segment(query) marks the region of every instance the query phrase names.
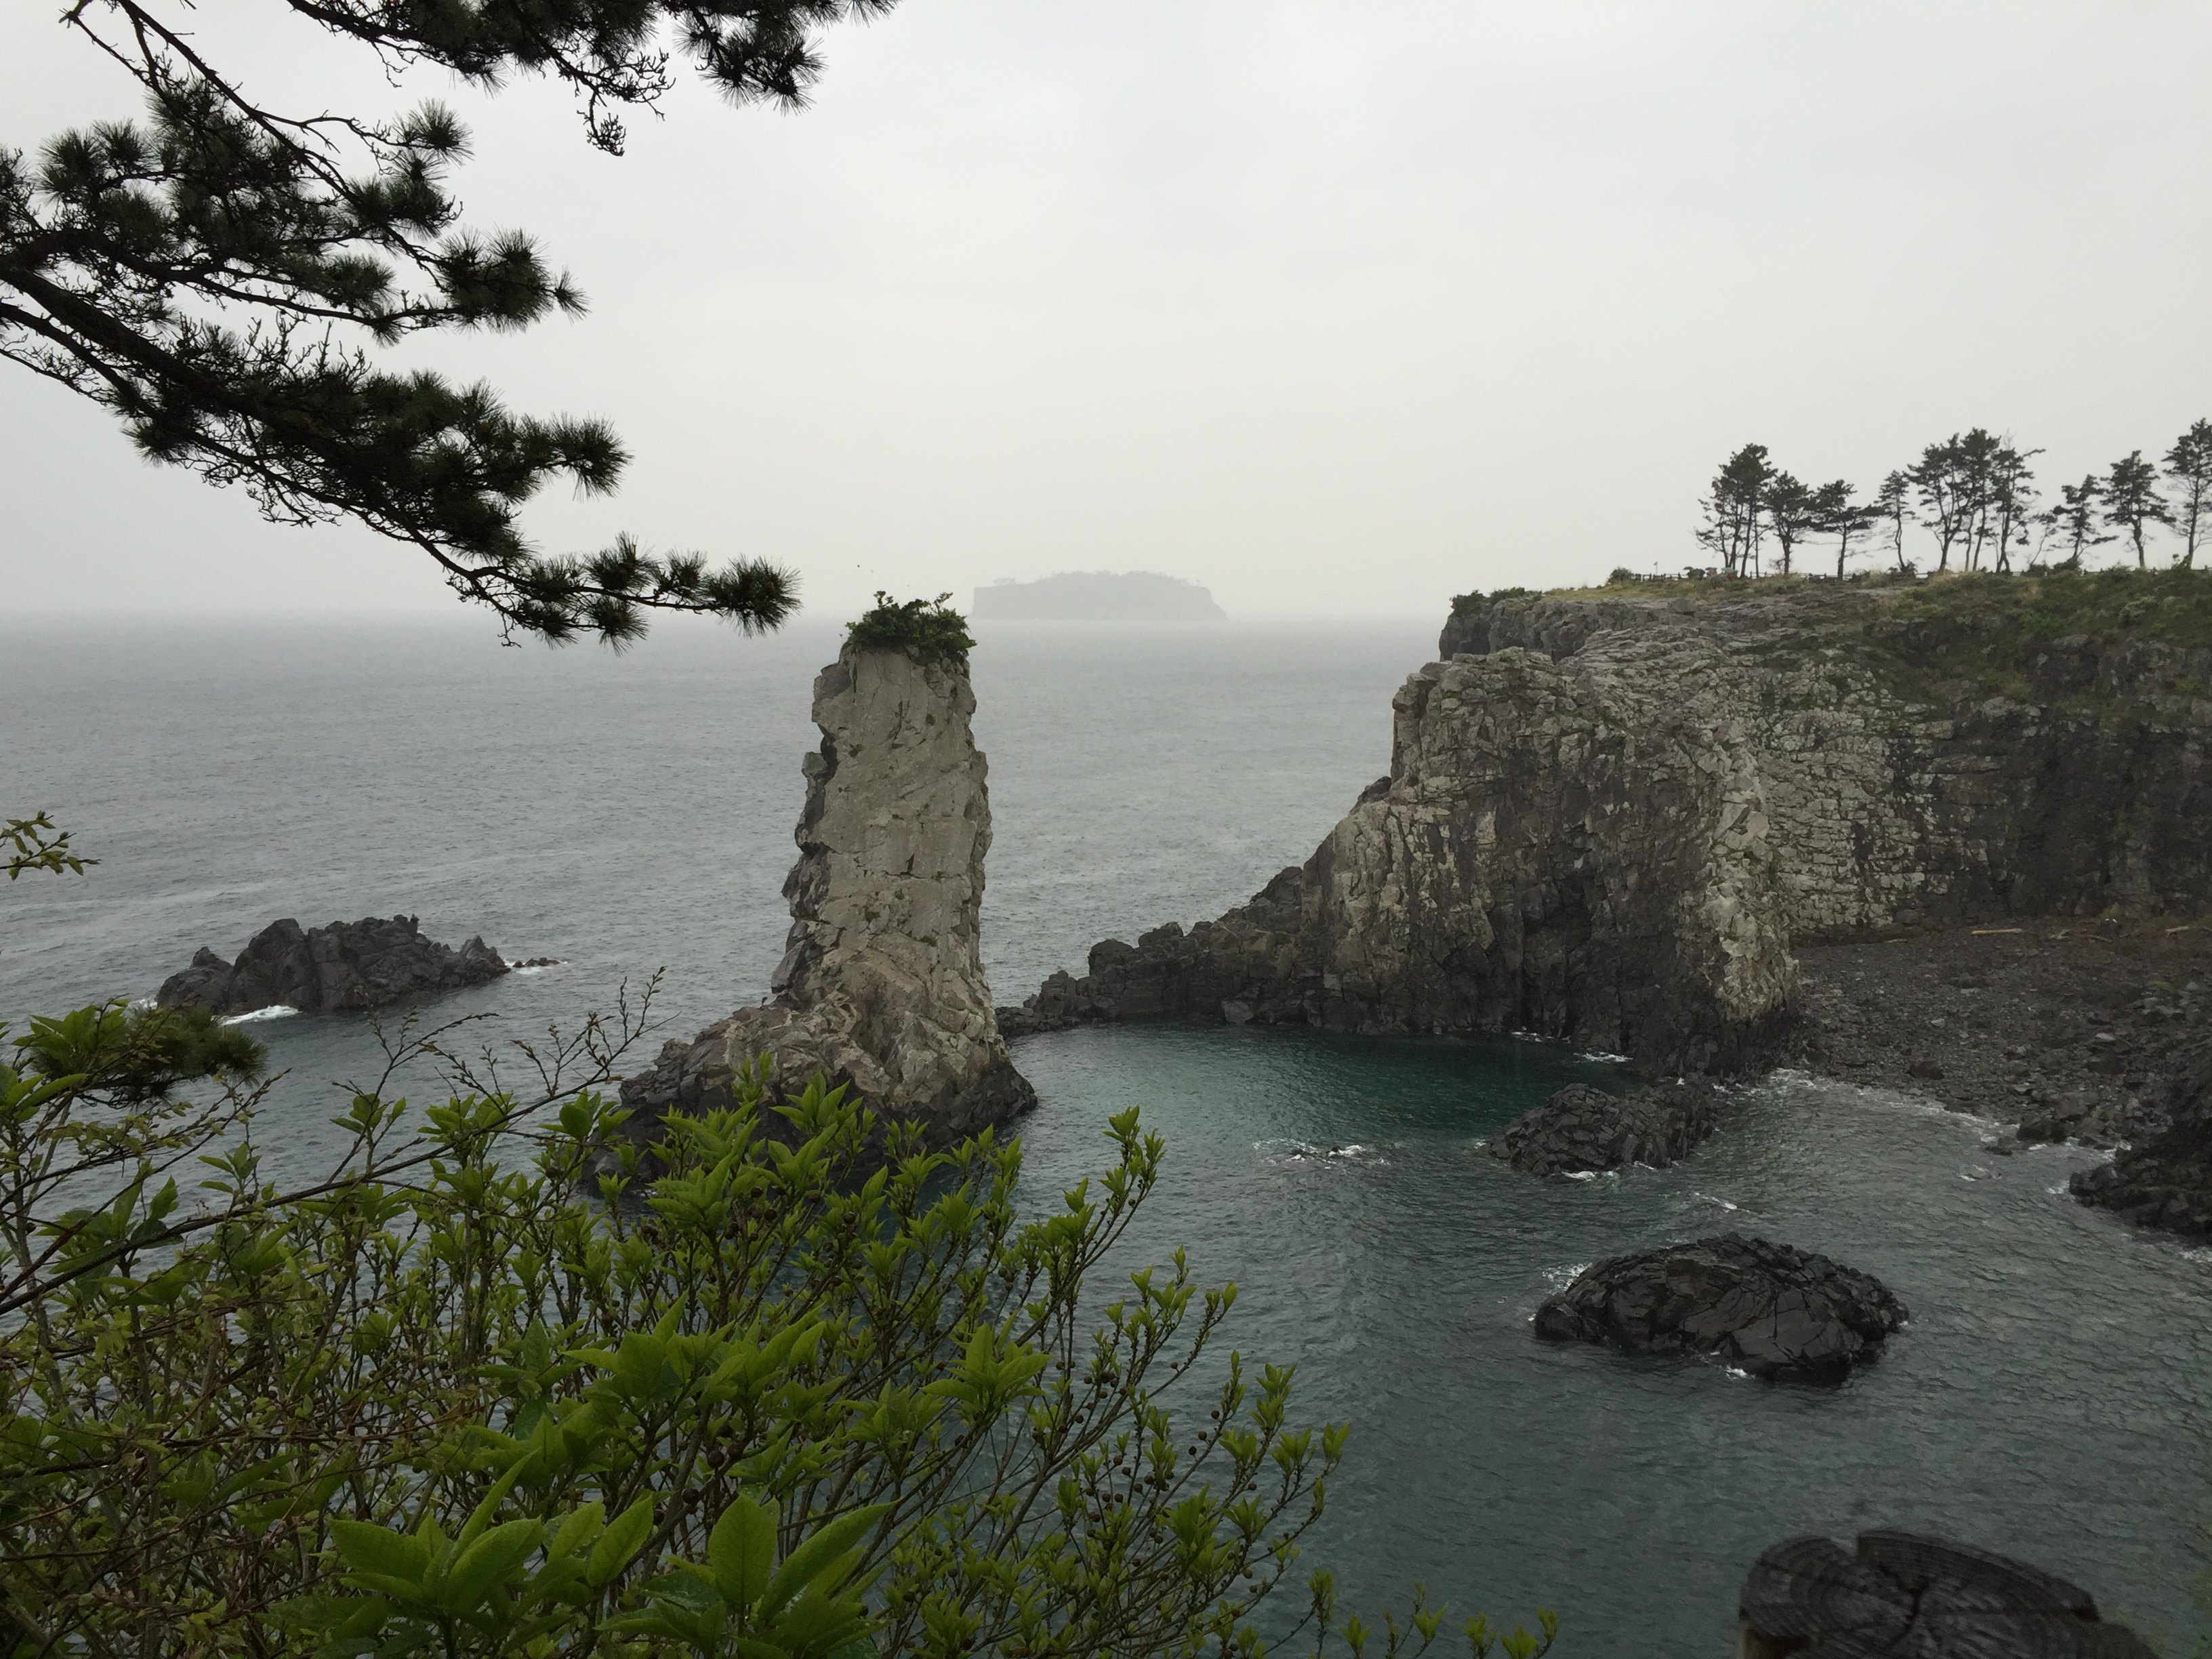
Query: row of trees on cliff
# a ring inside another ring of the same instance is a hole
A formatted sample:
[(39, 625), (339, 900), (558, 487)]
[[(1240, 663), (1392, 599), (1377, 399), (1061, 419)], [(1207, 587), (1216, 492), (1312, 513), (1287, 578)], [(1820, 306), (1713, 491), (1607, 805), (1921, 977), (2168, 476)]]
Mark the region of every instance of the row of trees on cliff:
[(1696, 539), (1725, 575), (1791, 574), (1801, 552), (1818, 538), (1833, 538), (1837, 576), (1844, 576), (1861, 543), (1883, 544), (1900, 570), (1913, 568), (1905, 550), (1908, 526), (1922, 526), (1935, 542), (1936, 569), (2011, 571), (2021, 551), (2078, 568), (2093, 548), (2123, 540), (2144, 568), (2150, 532), (2162, 526), (2174, 537), (2173, 562), (2189, 567), (2212, 526), (2212, 419), (2194, 422), (2154, 464), (2139, 449), (2073, 483), (2062, 483), (2047, 505), (2039, 496), (2031, 461), (2042, 453), (1978, 427), (1925, 447), (1917, 462), (1889, 472), (1869, 498), (1845, 478), (1813, 485), (1772, 465), (1767, 446), (1747, 443), (1723, 464), (1702, 499)]

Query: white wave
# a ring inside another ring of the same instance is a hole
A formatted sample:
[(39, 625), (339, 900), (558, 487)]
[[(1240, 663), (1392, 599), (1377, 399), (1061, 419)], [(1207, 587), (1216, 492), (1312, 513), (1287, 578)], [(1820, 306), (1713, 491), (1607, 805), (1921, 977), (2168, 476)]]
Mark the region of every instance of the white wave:
[(523, 976), (538, 975), (567, 964), (558, 962), (534, 965), (513, 967), (508, 970), (512, 976)]
[(1613, 1054), (1599, 1051), (1579, 1053), (1577, 1057), (1583, 1060), (1595, 1062), (1616, 1065), (1626, 1065), (1630, 1058), (1624, 1054)]
[(1580, 1182), (1591, 1182), (1602, 1179), (1610, 1180), (1618, 1179), (1620, 1171), (1616, 1170), (1601, 1170), (1564, 1171), (1566, 1179)]
[(128, 1006), (132, 1010), (149, 1009), (157, 1006), (157, 1000), (150, 995), (131, 1000)]
[(1740, 1212), (1740, 1206), (1722, 1198), (1694, 1191), (1692, 1195), (1696, 1200), (1715, 1205), (1725, 1211), (1732, 1213)]
[(1563, 1290), (1594, 1265), (1593, 1261), (1545, 1269), (1543, 1274), (1547, 1284), (1555, 1291)]
[(1751, 1375), (1747, 1370), (1723, 1364), (1723, 1369), (1725, 1376), (1730, 1379), (1741, 1380), (1748, 1380)]
[(253, 1023), (295, 1016), (300, 1013), (301, 1010), (289, 1005), (278, 1004), (224, 1018), (221, 1023), (228, 1025), (246, 1023)]
[(2183, 1260), (2197, 1265), (2212, 1265), (2212, 1247), (2200, 1247), (2185, 1249), (2180, 1253)]

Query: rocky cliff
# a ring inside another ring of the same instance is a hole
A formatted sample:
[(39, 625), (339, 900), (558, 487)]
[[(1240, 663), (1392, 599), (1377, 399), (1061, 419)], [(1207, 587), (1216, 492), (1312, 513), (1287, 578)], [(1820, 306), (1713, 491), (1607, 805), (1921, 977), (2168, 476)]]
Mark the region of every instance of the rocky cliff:
[[(1380, 1032), (1534, 1031), (1626, 1054), (1655, 1072), (1728, 1067), (1761, 1060), (1788, 1019), (1797, 976), (1790, 942), (2027, 913), (2199, 910), (2212, 884), (2212, 821), (2203, 750), (2212, 651), (2190, 642), (2155, 579), (2113, 611), (2103, 576), (2051, 584), (1803, 585), (1473, 599), (1456, 605), (1431, 662), (1396, 693), (1392, 763), (1304, 865), (1281, 872), (1251, 902), (1186, 933), (1176, 925), (1093, 948), (1085, 976), (1054, 975), (1018, 1015), (1024, 1026), (1182, 1012)], [(2060, 632), (2078, 611), (2098, 631)], [(2187, 622), (2207, 604), (2191, 586)]]
[(1007, 1121), (1036, 1103), (1033, 1091), (1012, 1065), (995, 1020), (979, 953), (979, 915), (991, 829), (984, 758), (971, 738), (974, 696), (963, 659), (955, 654), (848, 645), (816, 679), (812, 714), (823, 734), (818, 751), (805, 757), (805, 803), (795, 835), (801, 852), (784, 885), (793, 920), (767, 1004), (738, 1011), (690, 1042), (667, 1043), (652, 1070), (623, 1083), (621, 1097), (641, 1133), (672, 1105), (690, 1109), (726, 1097), (735, 1067), (768, 1054), (775, 1089), (795, 1091), (817, 1073), (850, 1086), (877, 1111), (916, 1119), (936, 1146)]

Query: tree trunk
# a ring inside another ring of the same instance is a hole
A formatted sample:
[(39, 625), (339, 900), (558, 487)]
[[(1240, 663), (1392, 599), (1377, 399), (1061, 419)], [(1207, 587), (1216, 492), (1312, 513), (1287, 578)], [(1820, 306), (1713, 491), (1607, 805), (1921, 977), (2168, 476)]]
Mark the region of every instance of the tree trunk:
[(1875, 1659), (2154, 1659), (2152, 1650), (2124, 1627), (2100, 1622), (2093, 1599), (2080, 1589), (2039, 1570), (1978, 1549), (1901, 1532), (1870, 1531), (1858, 1535), (1856, 1555), (1824, 1536), (1794, 1539), (1771, 1548), (1756, 1561), (1744, 1584), (1740, 1606), (1738, 1659), (1783, 1659), (1798, 1654)]

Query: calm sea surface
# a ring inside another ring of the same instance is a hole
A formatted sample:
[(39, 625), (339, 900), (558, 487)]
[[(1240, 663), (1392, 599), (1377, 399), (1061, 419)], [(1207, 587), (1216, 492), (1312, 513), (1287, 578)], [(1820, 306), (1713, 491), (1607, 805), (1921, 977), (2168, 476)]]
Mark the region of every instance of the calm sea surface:
[[(1573, 1654), (1714, 1656), (1730, 1650), (1735, 1590), (1751, 1557), (1781, 1536), (1894, 1524), (1945, 1531), (2067, 1572), (2179, 1654), (2204, 1621), (2191, 1607), (2212, 1510), (2212, 1252), (2193, 1253), (2075, 1206), (2062, 1188), (2081, 1152), (1988, 1158), (1984, 1126), (1896, 1097), (1785, 1077), (1735, 1097), (1725, 1134), (1685, 1167), (1577, 1183), (1530, 1182), (1480, 1154), (1481, 1138), (1595, 1062), (1530, 1043), (1386, 1042), (1174, 1025), (1058, 1034), (1016, 1048), (1044, 1103), (1023, 1130), (1039, 1202), (1100, 1166), (1106, 1116), (1133, 1102), (1169, 1139), (1171, 1164), (1129, 1265), (1186, 1244), (1201, 1276), (1241, 1286), (1230, 1335), (1249, 1361), (1296, 1362), (1306, 1412), (1355, 1424), (1351, 1459), (1308, 1562), (1336, 1566), (1349, 1607), (1403, 1603), (1408, 1583), (1495, 1616), (1559, 1607)], [(147, 994), (204, 943), (230, 955), (265, 922), (416, 912), (430, 934), (563, 963), (437, 1003), (519, 1035), (611, 1002), (617, 985), (667, 969), (659, 1011), (680, 1035), (761, 994), (780, 950), (812, 672), (835, 653), (832, 634), (804, 627), (768, 641), (668, 627), (632, 654), (500, 649), (469, 619), (433, 626), (28, 629), (0, 623), (0, 812), (52, 811), (102, 863), (84, 879), (24, 878), (0, 895), (0, 1012), (15, 1018), (111, 994)], [(1098, 629), (1025, 624), (985, 631), (974, 667), (995, 818), (984, 951), (1001, 1000), (1016, 1000), (1101, 936), (1213, 915), (1306, 854), (1388, 760), (1390, 690), (1433, 652), (1433, 629)], [(1913, 1312), (1886, 1357), (1838, 1390), (1767, 1387), (1701, 1364), (1654, 1364), (1535, 1343), (1527, 1324), (1540, 1298), (1599, 1255), (1736, 1226), (1831, 1253), (1883, 1278)], [(374, 1070), (365, 1022), (295, 1018), (257, 1025), (289, 1076), (259, 1129), (280, 1167), (314, 1168), (338, 1081)]]

